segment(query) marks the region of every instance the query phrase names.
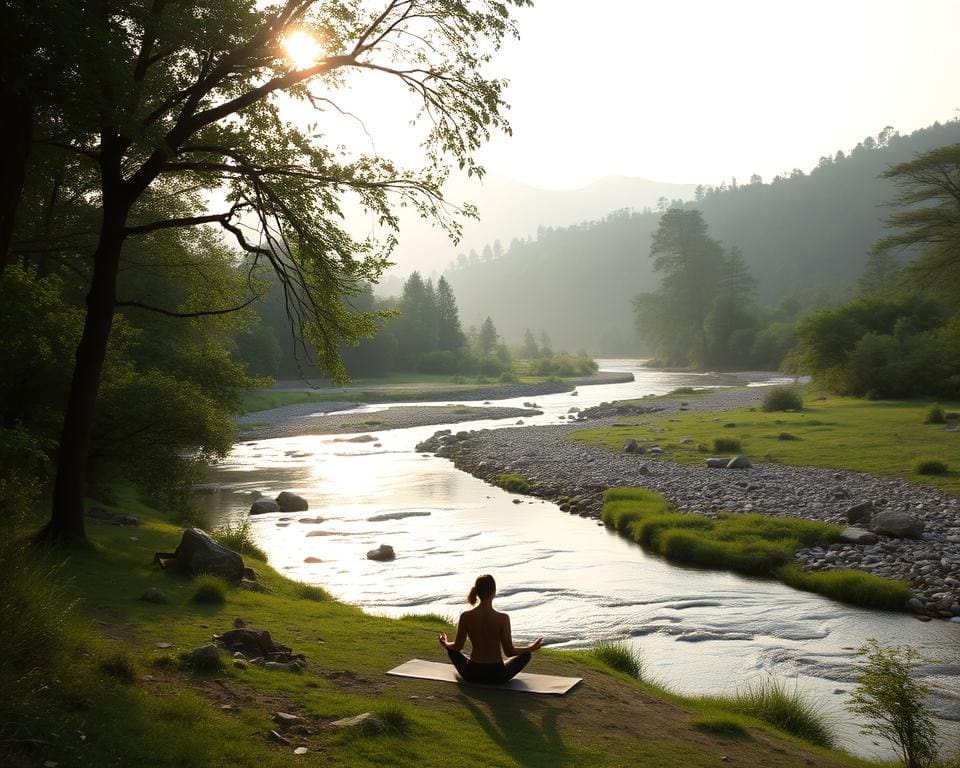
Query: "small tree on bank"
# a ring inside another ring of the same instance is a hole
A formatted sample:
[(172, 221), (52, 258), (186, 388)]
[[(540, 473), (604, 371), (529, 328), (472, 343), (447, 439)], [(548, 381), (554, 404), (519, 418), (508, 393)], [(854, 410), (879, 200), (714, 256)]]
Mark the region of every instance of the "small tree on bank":
[(921, 660), (919, 653), (911, 647), (883, 647), (872, 637), (857, 652), (866, 659), (862, 675), (848, 705), (850, 710), (867, 718), (868, 724), (863, 730), (863, 734), (875, 734), (890, 742), (896, 747), (906, 768), (928, 768), (936, 758), (938, 751), (935, 728), (925, 701), (929, 688), (914, 678), (911, 672)]

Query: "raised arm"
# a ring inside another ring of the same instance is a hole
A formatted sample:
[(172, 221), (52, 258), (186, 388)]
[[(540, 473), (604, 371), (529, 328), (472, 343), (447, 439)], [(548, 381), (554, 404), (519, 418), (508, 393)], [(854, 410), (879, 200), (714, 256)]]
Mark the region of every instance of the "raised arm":
[(511, 657), (526, 653), (531, 653), (539, 649), (543, 643), (543, 638), (538, 638), (528, 645), (524, 646), (516, 646), (513, 644), (510, 620), (509, 616), (504, 613), (504, 620), (502, 624), (501, 637), (501, 644), (503, 651), (506, 656)]

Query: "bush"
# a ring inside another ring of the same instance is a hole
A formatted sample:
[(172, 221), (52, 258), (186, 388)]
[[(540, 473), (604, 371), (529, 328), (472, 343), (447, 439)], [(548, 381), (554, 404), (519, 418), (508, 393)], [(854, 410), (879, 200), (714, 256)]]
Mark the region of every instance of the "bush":
[(944, 409), (939, 403), (934, 403), (928, 409), (924, 421), (925, 424), (942, 424), (946, 423), (946, 414)]
[(734, 711), (761, 720), (815, 745), (826, 747), (832, 746), (834, 736), (831, 727), (819, 707), (804, 698), (798, 690), (788, 691), (784, 684), (774, 679), (768, 679), (761, 682), (746, 685), (733, 696), (728, 705)]
[(511, 473), (498, 474), (494, 479), (494, 483), (505, 490), (515, 493), (526, 493), (530, 491), (531, 486), (524, 478), (519, 475)]
[(738, 453), (742, 451), (742, 445), (739, 440), (732, 438), (714, 438), (712, 442), (713, 449), (715, 453)]
[(263, 549), (253, 542), (250, 536), (251, 526), (249, 519), (245, 518), (235, 523), (223, 525), (213, 530), (211, 534), (216, 541), (243, 556), (248, 556), (266, 562), (268, 558)]
[(769, 412), (795, 410), (803, 410), (803, 400), (800, 391), (794, 387), (788, 386), (774, 386), (769, 389), (764, 398), (762, 406), (762, 411)]
[(919, 653), (911, 647), (883, 647), (872, 637), (858, 651), (858, 655), (866, 658), (863, 672), (847, 706), (850, 710), (865, 717), (869, 722), (862, 732), (879, 736), (895, 746), (907, 768), (926, 768), (932, 764), (938, 753), (935, 728), (926, 700), (929, 687), (914, 679), (910, 671), (922, 660)]
[(224, 578), (208, 574), (204, 574), (194, 578), (194, 592), (192, 598), (193, 602), (208, 604), (224, 604), (226, 601), (226, 594), (229, 586)]
[(643, 679), (643, 661), (641, 655), (625, 641), (602, 641), (593, 646), (590, 650), (590, 654), (610, 668), (638, 680)]
[(514, 383), (518, 381), (517, 375), (513, 371), (505, 371), (500, 375), (499, 380), (502, 383)]
[(917, 474), (926, 475), (942, 475), (947, 473), (948, 467), (946, 463), (940, 460), (934, 459), (919, 459), (914, 463), (914, 468)]

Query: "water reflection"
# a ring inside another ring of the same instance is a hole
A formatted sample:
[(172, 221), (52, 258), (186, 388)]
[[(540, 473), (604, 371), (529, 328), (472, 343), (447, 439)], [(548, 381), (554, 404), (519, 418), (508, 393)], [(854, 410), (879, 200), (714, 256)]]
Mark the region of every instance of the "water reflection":
[[(439, 426), (374, 433), (382, 447), (315, 436), (249, 442), (237, 445), (227, 460), (211, 470), (211, 480), (224, 489), (204, 499), (215, 522), (246, 517), (253, 489), (271, 498), (284, 489), (306, 497), (310, 512), (251, 517), (254, 534), (276, 568), (299, 580), (321, 584), (339, 598), (378, 614), (435, 613), (455, 617), (464, 606), (462, 596), (477, 573), (494, 572), (501, 587), (497, 605), (513, 614), (514, 632), (522, 642), (542, 633), (552, 647), (578, 647), (599, 639), (628, 638), (641, 649), (650, 672), (681, 692), (725, 692), (769, 674), (812, 693), (835, 718), (841, 740), (864, 755), (890, 755), (859, 735), (857, 725), (842, 706), (854, 683), (853, 651), (869, 637), (913, 645), (942, 666), (927, 669), (927, 678), (942, 688), (934, 704), (955, 722), (942, 724), (944, 733), (956, 736), (960, 713), (956, 673), (960, 666), (960, 626), (943, 622), (921, 623), (909, 616), (854, 609), (768, 581), (713, 571), (668, 565), (591, 521), (564, 514), (554, 505), (509, 494), (456, 470), (449, 461), (413, 453), (413, 447)], [(733, 381), (725, 377), (650, 372), (624, 360), (618, 368), (636, 370), (638, 382), (580, 388), (578, 396), (567, 393), (534, 398), (545, 414), (526, 423), (555, 423), (571, 406), (586, 407), (600, 402), (666, 392), (680, 386), (708, 386)], [(366, 560), (365, 553), (383, 543), (393, 545), (398, 557), (390, 564)], [(452, 429), (512, 426), (515, 418), (500, 422), (477, 422)]]

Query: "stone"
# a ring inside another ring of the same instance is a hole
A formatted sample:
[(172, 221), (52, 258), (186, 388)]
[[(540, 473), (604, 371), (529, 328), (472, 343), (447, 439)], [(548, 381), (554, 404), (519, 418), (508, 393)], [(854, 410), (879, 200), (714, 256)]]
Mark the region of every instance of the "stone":
[(307, 500), (296, 494), (287, 491), (283, 491), (276, 497), (276, 502), (281, 512), (299, 512), (308, 510), (309, 506)]
[(242, 556), (219, 543), (204, 531), (198, 528), (189, 528), (183, 532), (181, 540), (174, 553), (155, 553), (154, 562), (164, 567), (171, 565), (188, 574), (203, 573), (221, 576), (234, 583), (238, 583), (249, 569), (245, 568)]
[(300, 665), (295, 662), (287, 662), (269, 661), (264, 663), (263, 668), (267, 670), (273, 670), (297, 672), (301, 671)]
[(373, 713), (368, 712), (352, 717), (344, 718), (334, 721), (331, 725), (336, 728), (351, 728), (362, 727), (376, 731), (382, 731), (384, 727), (383, 724)]
[(249, 514), (252, 515), (275, 513), (280, 511), (279, 505), (272, 499), (261, 498), (253, 502), (250, 508)]
[(637, 440), (633, 439), (627, 439), (624, 444), (623, 451), (630, 454), (639, 453), (643, 453), (643, 448), (639, 444)]
[(153, 603), (167, 603), (167, 596), (159, 589), (155, 587), (148, 588), (141, 596), (140, 600)]
[(873, 544), (879, 541), (879, 537), (874, 533), (860, 528), (848, 527), (841, 533), (840, 538), (842, 542), (857, 544)]
[(288, 713), (279, 711), (273, 714), (273, 720), (282, 727), (289, 727), (303, 721), (301, 717)]
[(921, 520), (906, 512), (899, 510), (883, 510), (872, 517), (871, 529), (876, 533), (884, 534), (900, 538), (920, 538), (925, 528), (925, 523)]
[(752, 464), (746, 456), (738, 455), (731, 459), (726, 466), (726, 468), (733, 469), (741, 469), (752, 468)]
[(381, 544), (377, 549), (371, 550), (366, 553), (367, 559), (377, 561), (391, 561), (395, 559), (395, 552), (392, 546), (384, 544)]
[(274, 741), (284, 744), (288, 744), (292, 743), (287, 739), (278, 732), (272, 729), (269, 733), (270, 738)]
[(187, 662), (192, 666), (202, 669), (208, 669), (219, 668), (221, 664), (220, 653), (220, 649), (214, 644), (209, 644), (195, 648), (186, 655)]
[(727, 468), (729, 463), (734, 457), (710, 457), (705, 460), (707, 468)]
[(862, 523), (864, 522), (869, 523), (876, 511), (876, 507), (872, 501), (867, 501), (849, 507), (844, 514), (848, 522), (852, 524)]
[(294, 754), (297, 755), (303, 755), (308, 753), (308, 748), (304, 747), (298, 747), (294, 749)]
[(322, 563), (323, 559), (312, 556), (309, 556), (304, 559), (303, 563), (308, 564), (313, 564)]
[(649, 468), (647, 464), (643, 464), (636, 470), (637, 474), (646, 476), (651, 474), (651, 470)]
[(248, 665), (246, 661), (242, 659), (234, 659), (233, 664), (234, 668), (241, 670), (244, 670), (248, 668)]

